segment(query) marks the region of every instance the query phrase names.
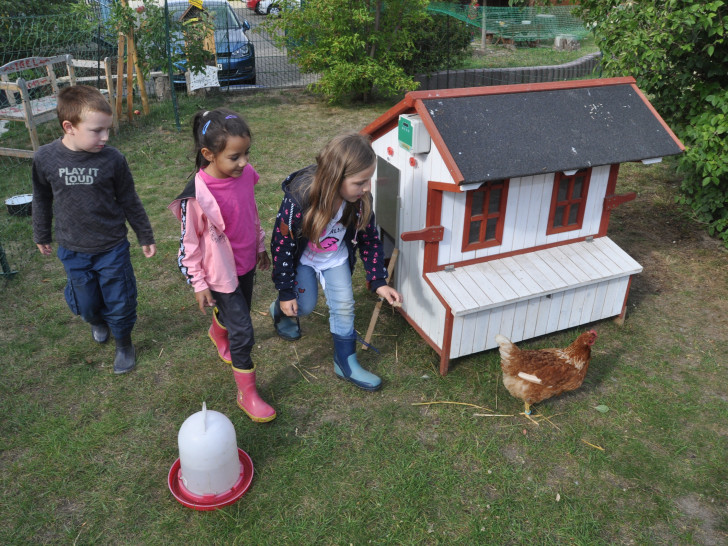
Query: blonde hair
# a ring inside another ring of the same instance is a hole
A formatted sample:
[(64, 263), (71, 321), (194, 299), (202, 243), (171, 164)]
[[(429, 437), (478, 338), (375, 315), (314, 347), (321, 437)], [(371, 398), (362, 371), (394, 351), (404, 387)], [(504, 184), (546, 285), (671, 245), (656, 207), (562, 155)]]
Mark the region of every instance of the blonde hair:
[[(329, 141), (316, 157), (317, 167), (308, 194), (309, 207), (304, 216), (302, 226), (302, 234), (311, 241), (318, 243), (321, 234), (336, 213), (335, 206), (336, 199), (340, 194), (340, 188), (345, 178), (365, 171), (375, 163), (376, 156), (368, 136), (353, 132), (338, 135)], [(357, 232), (363, 230), (370, 221), (372, 210), (371, 194), (367, 193), (356, 203), (346, 202), (341, 222), (346, 228), (354, 224)], [(359, 217), (357, 222), (357, 212)]]

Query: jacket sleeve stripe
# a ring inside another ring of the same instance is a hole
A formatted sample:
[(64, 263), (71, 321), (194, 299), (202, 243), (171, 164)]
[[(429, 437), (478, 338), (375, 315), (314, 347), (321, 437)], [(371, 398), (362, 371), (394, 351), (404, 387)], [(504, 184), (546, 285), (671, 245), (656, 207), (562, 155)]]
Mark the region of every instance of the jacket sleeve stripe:
[(180, 270), (185, 277), (188, 284), (192, 284), (192, 276), (188, 272), (188, 268), (183, 263), (184, 258), (186, 257), (186, 253), (184, 241), (187, 227), (187, 199), (181, 199), (181, 225), (180, 246), (177, 263)]

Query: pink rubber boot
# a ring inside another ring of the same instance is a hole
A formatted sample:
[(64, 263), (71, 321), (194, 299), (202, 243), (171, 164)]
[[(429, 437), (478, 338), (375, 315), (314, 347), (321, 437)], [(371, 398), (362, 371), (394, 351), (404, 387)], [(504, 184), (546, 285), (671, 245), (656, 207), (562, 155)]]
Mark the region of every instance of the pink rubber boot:
[(268, 422), (276, 418), (276, 413), (273, 408), (260, 398), (256, 388), (256, 379), (255, 368), (248, 370), (240, 370), (233, 368), (234, 377), (238, 388), (237, 401), (238, 406), (255, 422)]
[(213, 311), (212, 322), (208, 334), (213, 343), (216, 347), (220, 358), (227, 364), (232, 364), (228, 334), (227, 329), (219, 322), (218, 315), (218, 309), (215, 307)]

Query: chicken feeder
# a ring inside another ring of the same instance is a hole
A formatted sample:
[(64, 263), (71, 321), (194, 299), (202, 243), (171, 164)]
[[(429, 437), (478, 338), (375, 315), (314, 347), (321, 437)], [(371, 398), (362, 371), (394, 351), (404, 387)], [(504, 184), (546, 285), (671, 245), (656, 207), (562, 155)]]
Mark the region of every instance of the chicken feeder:
[(231, 422), (224, 414), (208, 409), (203, 401), (202, 410), (188, 417), (181, 426), (178, 435), (179, 457), (171, 467), (168, 477), (169, 488), (175, 498), (185, 506), (198, 510), (213, 510), (234, 503), (247, 491), (251, 484), (254, 471), (252, 461), (246, 453), (237, 447), (235, 430)]

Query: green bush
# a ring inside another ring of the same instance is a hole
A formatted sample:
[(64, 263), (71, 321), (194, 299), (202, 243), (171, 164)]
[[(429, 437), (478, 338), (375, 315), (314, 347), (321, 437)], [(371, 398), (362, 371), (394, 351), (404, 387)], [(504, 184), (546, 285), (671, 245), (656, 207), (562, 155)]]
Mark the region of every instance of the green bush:
[(604, 75), (630, 75), (635, 77), (640, 88), (650, 95), (652, 103), (686, 146), (686, 152), (680, 160), (680, 168), (684, 176), (680, 201), (690, 206), (698, 219), (707, 224), (709, 233), (718, 236), (728, 245), (728, 145), (726, 141), (728, 104), (728, 41), (728, 4), (723, 0), (704, 1), (696, 0), (647, 0), (638, 2), (631, 0), (583, 0), (577, 10), (582, 19), (594, 29), (597, 44), (603, 52)]
[(405, 68), (411, 65), (420, 31), (429, 20), (426, 9), (428, 0), (307, 0), (301, 9), (283, 9), (281, 18), (269, 18), (264, 25), (274, 37), (278, 46), (286, 46), (290, 57), (304, 73), (321, 73), (320, 79), (312, 88), (333, 103), (351, 98), (366, 101), (376, 94), (389, 96), (416, 88), (416, 83)]
[(449, 16), (437, 14), (432, 14), (429, 18), (425, 20), (415, 36), (414, 43), (416, 53), (404, 66), (407, 74), (414, 75), (425, 73), (430, 73), (456, 65), (464, 61), (470, 55), (470, 46), (473, 36), (473, 30), (468, 24)]

